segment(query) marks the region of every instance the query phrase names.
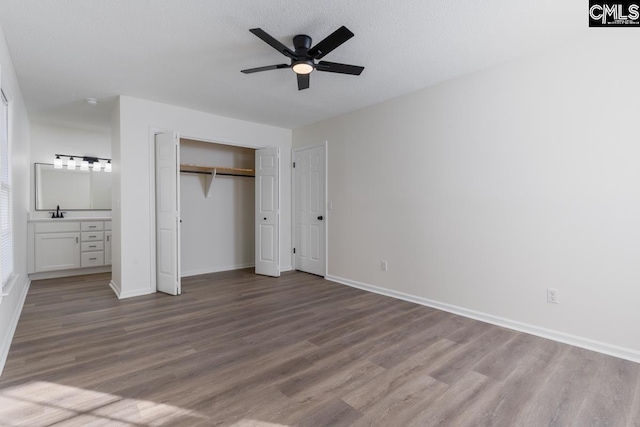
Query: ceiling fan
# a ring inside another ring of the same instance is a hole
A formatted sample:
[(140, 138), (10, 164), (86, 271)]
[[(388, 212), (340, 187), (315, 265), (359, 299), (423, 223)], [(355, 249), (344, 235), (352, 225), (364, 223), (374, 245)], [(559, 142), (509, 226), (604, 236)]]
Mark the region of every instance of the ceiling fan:
[(355, 35), (343, 25), (337, 30), (311, 48), (312, 38), (307, 35), (298, 35), (293, 38), (294, 51), (293, 51), (260, 28), (251, 29), (249, 31), (292, 60), (290, 64), (280, 64), (241, 70), (245, 74), (271, 70), (288, 68), (292, 69), (297, 76), (298, 90), (309, 89), (310, 73), (314, 70), (353, 75), (360, 75), (364, 67), (338, 63), (323, 61), (316, 62)]

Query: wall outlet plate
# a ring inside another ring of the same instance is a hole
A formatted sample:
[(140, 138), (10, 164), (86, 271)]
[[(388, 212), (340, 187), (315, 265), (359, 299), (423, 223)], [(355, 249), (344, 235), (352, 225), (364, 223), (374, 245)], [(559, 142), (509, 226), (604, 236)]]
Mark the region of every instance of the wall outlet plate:
[(550, 303), (558, 304), (558, 291), (557, 289), (549, 288), (547, 290), (547, 302)]

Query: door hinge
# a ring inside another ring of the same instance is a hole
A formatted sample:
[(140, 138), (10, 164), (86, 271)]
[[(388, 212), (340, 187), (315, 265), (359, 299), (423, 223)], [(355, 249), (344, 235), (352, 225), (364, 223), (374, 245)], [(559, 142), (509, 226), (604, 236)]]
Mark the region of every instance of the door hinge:
[(296, 251), (296, 248), (293, 248), (293, 252), (295, 255)]
[(297, 167), (296, 166), (296, 164), (294, 161), (293, 163), (293, 168)]

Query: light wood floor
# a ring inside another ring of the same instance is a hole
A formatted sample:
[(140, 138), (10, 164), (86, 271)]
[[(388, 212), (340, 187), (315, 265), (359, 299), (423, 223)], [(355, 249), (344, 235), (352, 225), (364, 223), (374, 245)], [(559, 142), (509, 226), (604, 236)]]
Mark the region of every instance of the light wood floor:
[(276, 279), (253, 275), (249, 269), (185, 279), (182, 296), (153, 295), (118, 301), (108, 286), (108, 274), (32, 282), (0, 384), (0, 425), (50, 426), (127, 425), (134, 426), (179, 425), (290, 426), (455, 426), (478, 425), (513, 426), (640, 426), (640, 365), (420, 306), (343, 286), (295, 271)]

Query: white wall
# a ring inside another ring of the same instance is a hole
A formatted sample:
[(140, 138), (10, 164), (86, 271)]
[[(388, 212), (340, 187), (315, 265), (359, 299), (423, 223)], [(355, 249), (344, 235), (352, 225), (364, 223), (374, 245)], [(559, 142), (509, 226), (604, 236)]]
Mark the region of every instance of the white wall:
[(281, 268), (290, 268), (291, 262), (291, 181), (291, 130), (253, 123), (159, 103), (121, 96), (119, 100), (119, 122), (112, 141), (114, 173), (118, 175), (119, 189), (114, 190), (114, 235), (118, 235), (120, 240), (114, 238), (114, 256), (112, 274), (113, 286), (121, 298), (154, 292), (153, 279), (154, 233), (151, 220), (153, 208), (152, 153), (153, 132), (159, 130), (175, 130), (184, 138), (251, 147), (277, 146), (281, 149)]
[[(201, 174), (182, 173), (180, 178), (181, 230), (181, 268), (183, 277), (219, 271), (223, 271), (253, 266), (255, 257), (254, 231), (255, 227), (255, 179), (244, 177), (217, 176), (212, 183), (211, 197), (207, 198), (205, 191), (205, 176)], [(229, 167), (255, 169), (255, 150), (244, 148), (182, 139), (180, 153), (181, 163), (195, 165)]]
[[(4, 35), (0, 29), (0, 65), (1, 85), (9, 99), (10, 104), (9, 117), (10, 140), (12, 152), (13, 218), (14, 262), (14, 270), (17, 275), (17, 280), (7, 296), (1, 297), (0, 306), (0, 373), (4, 366), (11, 341), (21, 311), (28, 287), (27, 264), (27, 214), (29, 207), (30, 135), (29, 120)], [(2, 291), (7, 292), (8, 288)]]
[[(329, 196), (334, 208), (329, 213), (329, 275), (336, 280), (389, 293), (630, 358), (640, 361), (640, 143), (638, 136), (640, 101), (640, 40), (638, 31), (595, 30), (580, 44), (513, 63), (509, 63), (316, 124), (293, 131), (293, 146), (329, 140)], [(546, 288), (558, 288), (560, 304), (546, 303)], [(388, 260), (389, 272), (381, 272), (380, 260)]]
[(98, 132), (34, 122), (31, 122), (31, 161), (34, 163), (53, 163), (54, 154), (58, 153), (65, 154), (74, 154), (105, 158), (111, 158), (111, 133)]
[[(63, 154), (82, 155), (104, 158), (111, 158), (111, 134), (105, 133), (78, 129), (33, 122), (31, 124), (31, 164), (38, 163), (53, 163), (55, 153)], [(30, 187), (30, 206), (31, 210), (35, 210), (35, 184)], [(33, 165), (30, 169), (31, 182), (35, 182)]]

